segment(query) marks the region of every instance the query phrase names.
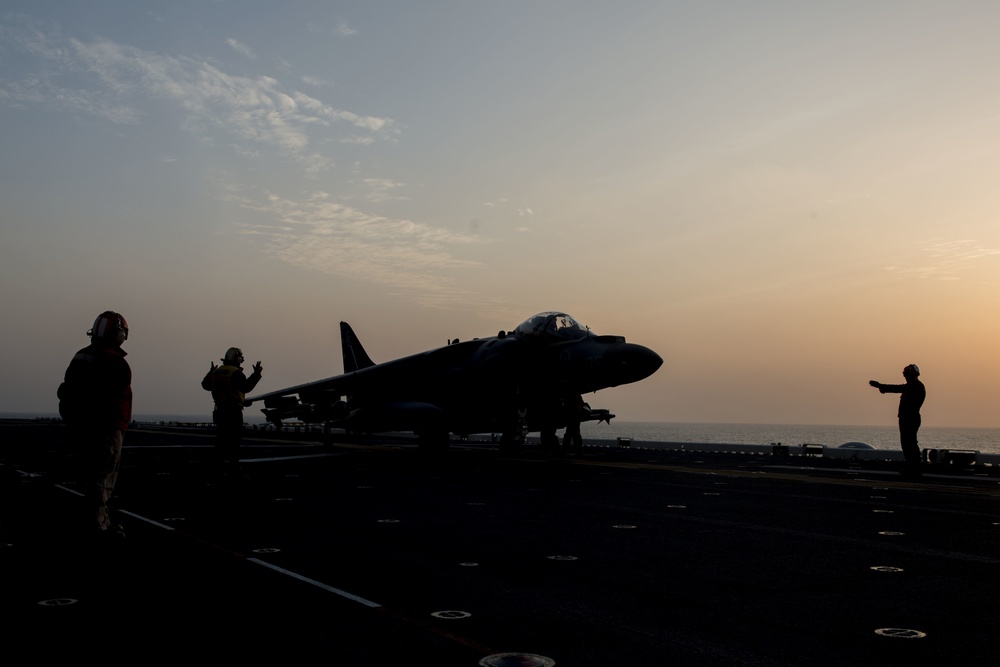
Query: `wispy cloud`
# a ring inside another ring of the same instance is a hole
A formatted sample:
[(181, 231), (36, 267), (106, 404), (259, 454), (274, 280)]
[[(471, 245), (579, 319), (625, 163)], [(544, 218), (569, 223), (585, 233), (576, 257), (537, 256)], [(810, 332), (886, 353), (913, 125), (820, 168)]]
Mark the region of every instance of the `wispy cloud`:
[(331, 88), (335, 85), (333, 81), (321, 76), (309, 75), (301, 75), (301, 80), (308, 85), (320, 88)]
[[(87, 114), (111, 124), (141, 124), (167, 104), (180, 111), (179, 127), (206, 141), (228, 142), (238, 154), (254, 159), (279, 154), (309, 173), (329, 168), (333, 158), (319, 147), (345, 142), (361, 145), (395, 141), (400, 132), (394, 120), (341, 109), (268, 76), (239, 76), (228, 73), (217, 61), (148, 51), (104, 39), (84, 40), (67, 37), (45, 26), (10, 25), (0, 18), (0, 56), (16, 51), (19, 63), (16, 73), (0, 57), (0, 105)], [(459, 275), (480, 269), (480, 263), (460, 258), (460, 248), (491, 242), (485, 235), (455, 232), (415, 221), (373, 215), (357, 207), (366, 203), (403, 199), (404, 184), (387, 178), (353, 178), (355, 206), (322, 191), (299, 196), (282, 196), (261, 188), (223, 183), (223, 198), (242, 209), (235, 228), (262, 252), (300, 267), (376, 284), (426, 306), (447, 307), (483, 301), (462, 287)], [(232, 38), (227, 45), (249, 58), (254, 53)], [(168, 162), (178, 158), (160, 153), (154, 157)], [(306, 79), (317, 86), (326, 81)]]
[[(491, 242), (478, 235), (454, 232), (414, 221), (374, 215), (337, 201), (326, 192), (313, 192), (298, 200), (263, 191), (230, 186), (229, 201), (250, 212), (249, 220), (237, 224), (239, 232), (250, 238), (268, 254), (295, 265), (356, 280), (364, 280), (385, 286), (397, 293), (406, 294), (423, 305), (442, 307), (467, 303), (471, 293), (459, 286), (454, 276), (455, 271), (479, 269), (480, 263), (457, 258), (453, 252), (457, 247)], [(259, 214), (259, 222), (253, 222), (254, 214)]]
[(349, 37), (358, 34), (358, 30), (349, 25), (347, 21), (343, 19), (340, 19), (334, 29), (334, 33), (340, 36)]
[(913, 268), (909, 272), (918, 274), (926, 278), (951, 281), (960, 280), (963, 272), (972, 268), (973, 263), (983, 258), (1000, 255), (1000, 249), (984, 247), (978, 240), (964, 239), (957, 240), (938, 237), (929, 240), (924, 244), (922, 249), (924, 256), (928, 257), (930, 261), (922, 262), (920, 266)]
[(226, 44), (237, 53), (254, 61), (257, 57), (250, 47), (244, 43), (233, 38), (226, 39)]
[(386, 178), (365, 178), (354, 182), (364, 190), (361, 196), (365, 201), (372, 202), (380, 202), (394, 200), (406, 200), (405, 196), (392, 194), (394, 190), (404, 187), (404, 183), (397, 182)]
[[(300, 164), (310, 174), (328, 168), (333, 160), (315, 148), (318, 137), (361, 144), (395, 140), (400, 131), (392, 119), (359, 114), (332, 106), (315, 97), (285, 86), (269, 76), (248, 77), (232, 75), (205, 59), (156, 53), (102, 39), (87, 41), (67, 37), (36, 22), (16, 18), (0, 24), (0, 51), (17, 53), (20, 67), (16, 76), (0, 63), (0, 104), (28, 108), (38, 107), (95, 116), (114, 124), (141, 124), (149, 99), (173, 103), (184, 115), (183, 128), (200, 135), (222, 132), (230, 134), (238, 151), (247, 156), (267, 147)], [(251, 52), (232, 38), (228, 44), (245, 55)]]

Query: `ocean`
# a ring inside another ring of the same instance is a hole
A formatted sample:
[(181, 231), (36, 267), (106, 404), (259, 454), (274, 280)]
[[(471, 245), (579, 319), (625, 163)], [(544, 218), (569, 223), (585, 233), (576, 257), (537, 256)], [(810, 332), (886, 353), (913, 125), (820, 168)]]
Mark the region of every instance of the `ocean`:
[[(900, 450), (897, 425), (872, 426), (761, 424), (728, 424), (661, 422), (632, 422), (613, 419), (611, 424), (590, 422), (584, 423), (581, 428), (584, 440), (606, 440), (615, 441), (619, 438), (630, 438), (633, 446), (640, 446), (644, 443), (739, 444), (764, 445), (779, 443), (786, 445), (820, 444), (831, 448), (849, 442), (863, 442), (877, 449)], [(1000, 428), (962, 428), (923, 426), (919, 432), (919, 445), (926, 449), (959, 449), (976, 450), (986, 454), (1000, 454)], [(137, 415), (133, 418), (138, 422), (156, 423), (161, 422), (206, 423), (212, 421), (209, 415)], [(0, 418), (58, 418), (56, 414), (18, 413), (0, 413)], [(248, 424), (264, 424), (263, 415), (246, 414)]]
[[(631, 438), (633, 446), (646, 442), (735, 444), (767, 445), (777, 443), (786, 445), (819, 444), (834, 448), (849, 442), (862, 442), (877, 449), (900, 450), (897, 425), (873, 426), (760, 424), (725, 424), (650, 422), (632, 422), (612, 420), (611, 424), (587, 422), (581, 429), (584, 439), (603, 439)], [(977, 450), (983, 453), (1000, 454), (1000, 428), (957, 428), (925, 426), (920, 429), (918, 436), (920, 447), (926, 449), (958, 449)]]

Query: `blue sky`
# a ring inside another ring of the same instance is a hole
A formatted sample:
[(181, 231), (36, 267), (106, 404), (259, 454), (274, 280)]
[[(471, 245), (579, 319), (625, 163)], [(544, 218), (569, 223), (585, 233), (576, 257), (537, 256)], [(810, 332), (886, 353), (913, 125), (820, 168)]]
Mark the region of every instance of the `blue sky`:
[(589, 398), (627, 420), (892, 424), (895, 404), (866, 387), (871, 378), (893, 383), (906, 363), (920, 363), (929, 392), (925, 424), (996, 427), (998, 340), (1000, 103), (994, 82), (1000, 51), (993, 34), (999, 11), (987, 2), (286, 2), (12, 2), (0, 11), (0, 301), (8, 314), (1, 411), (51, 411), (62, 371), (98, 312), (111, 308), (127, 316), (137, 413), (206, 413), (211, 403), (197, 383), (231, 344), (264, 363), (263, 391), (340, 373), (338, 321), (349, 321), (376, 360), (388, 360), (461, 338), (492, 335), (544, 310), (565, 310), (600, 333), (614, 333), (657, 350), (667, 362), (653, 378)]

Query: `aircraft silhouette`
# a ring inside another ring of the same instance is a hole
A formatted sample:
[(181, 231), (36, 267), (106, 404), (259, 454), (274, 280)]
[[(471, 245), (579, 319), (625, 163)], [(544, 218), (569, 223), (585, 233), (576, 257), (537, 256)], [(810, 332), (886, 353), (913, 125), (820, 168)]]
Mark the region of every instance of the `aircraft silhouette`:
[[(372, 361), (349, 324), (340, 322), (344, 374), (251, 397), (248, 402), (263, 402), (266, 420), (279, 425), (285, 418), (363, 433), (413, 431), (424, 449), (440, 449), (448, 447), (450, 433), (461, 437), (481, 433), (501, 434), (501, 446), (520, 446), (528, 432), (541, 431), (543, 436), (567, 425), (569, 414), (566, 405), (584, 394), (641, 380), (653, 374), (664, 362), (658, 354), (621, 336), (596, 335), (564, 312), (542, 312), (528, 319), (513, 331), (468, 341), (450, 340), (446, 346), (379, 364)], [(580, 421), (608, 421), (615, 416), (607, 410), (585, 410)]]

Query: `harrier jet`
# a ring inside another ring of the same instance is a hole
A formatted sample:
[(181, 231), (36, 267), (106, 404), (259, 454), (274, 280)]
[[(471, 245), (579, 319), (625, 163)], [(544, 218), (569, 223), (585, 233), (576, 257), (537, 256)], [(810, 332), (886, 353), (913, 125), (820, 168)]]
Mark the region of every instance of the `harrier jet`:
[[(658, 354), (621, 336), (597, 335), (564, 312), (543, 312), (530, 318), (511, 331), (468, 341), (450, 340), (446, 346), (378, 364), (372, 361), (348, 323), (340, 323), (344, 374), (251, 397), (247, 401), (264, 404), (262, 411), (270, 423), (280, 424), (285, 418), (363, 433), (414, 431), (422, 447), (430, 449), (448, 448), (450, 433), (461, 437), (481, 433), (501, 434), (501, 445), (518, 446), (529, 432), (552, 433), (570, 420), (566, 405), (584, 394), (641, 380), (653, 374), (664, 362)], [(609, 421), (614, 416), (607, 410), (585, 410), (582, 421)]]

